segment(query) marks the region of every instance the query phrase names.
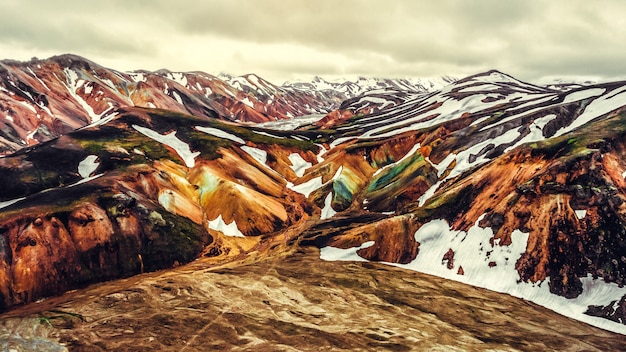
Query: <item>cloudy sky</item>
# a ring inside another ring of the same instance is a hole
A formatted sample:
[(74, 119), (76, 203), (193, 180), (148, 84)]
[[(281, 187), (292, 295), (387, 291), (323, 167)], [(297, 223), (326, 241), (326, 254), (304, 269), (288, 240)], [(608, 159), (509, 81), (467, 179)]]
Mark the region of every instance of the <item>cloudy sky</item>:
[(167, 68), (174, 71), (199, 70), (214, 74), (225, 72), (239, 75), (252, 72), (276, 82), (318, 75), (329, 78), (360, 75), (378, 77), (467, 75), (494, 68), (534, 83), (546, 77), (586, 77), (602, 80), (626, 77), (626, 1), (618, 0), (509, 0), (225, 0), (118, 0), (96, 1), (74, 0), (1, 0), (0, 5), (0, 58), (26, 60), (34, 56), (42, 58), (64, 53), (74, 53), (111, 68), (122, 70)]

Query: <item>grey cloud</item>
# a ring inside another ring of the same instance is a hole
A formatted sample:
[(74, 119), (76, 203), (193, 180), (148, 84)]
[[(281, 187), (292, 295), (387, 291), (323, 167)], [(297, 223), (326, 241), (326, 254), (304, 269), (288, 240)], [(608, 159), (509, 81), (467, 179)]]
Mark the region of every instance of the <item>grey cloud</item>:
[(14, 0), (0, 4), (1, 19), (0, 24), (0, 42), (11, 43), (21, 46), (44, 50), (50, 50), (55, 49), (60, 52), (84, 51), (100, 55), (143, 52), (155, 49), (147, 42), (132, 36), (121, 37), (106, 27), (110, 24), (115, 24), (115, 14), (109, 9), (99, 8), (96, 2), (93, 7), (85, 6), (86, 2), (76, 2), (70, 1), (63, 3), (67, 6), (60, 6), (51, 2), (43, 2), (23, 1), (22, 6), (16, 8)]
[[(526, 1), (478, 0), (473, 1), (455, 0), (420, 1), (412, 0), (377, 1), (371, 0), (289, 0), (213, 0), (205, 1), (177, 0), (130, 1), (116, 0), (93, 2), (70, 0), (63, 1), (5, 0), (0, 5), (0, 42), (49, 50), (87, 52), (99, 56), (124, 56), (155, 61), (175, 58), (178, 42), (198, 46), (215, 46), (213, 38), (228, 40), (236, 44), (214, 48), (215, 52), (226, 51), (240, 52), (243, 59), (233, 60), (233, 64), (251, 66), (248, 71), (261, 70), (278, 73), (295, 73), (336, 74), (340, 72), (379, 75), (473, 73), (495, 67), (526, 79), (534, 79), (543, 75), (562, 75), (590, 74), (606, 76), (620, 74), (620, 62), (626, 60), (626, 51), (619, 42), (626, 34), (626, 25), (621, 17), (626, 11), (626, 3), (615, 0), (598, 0), (591, 2), (578, 0)], [(290, 54), (284, 51), (255, 60), (256, 53), (245, 51), (262, 46), (273, 48), (278, 45), (296, 45), (320, 54), (309, 57), (295, 57), (285, 61), (278, 56)], [(315, 62), (315, 57), (335, 55), (341, 59), (336, 62)], [(197, 55), (197, 65), (211, 57)], [(181, 61), (190, 62), (195, 58), (185, 57)], [(163, 60), (160, 66), (174, 66)], [(136, 67), (144, 66), (143, 62), (136, 62)], [(192, 47), (184, 52), (192, 53)]]

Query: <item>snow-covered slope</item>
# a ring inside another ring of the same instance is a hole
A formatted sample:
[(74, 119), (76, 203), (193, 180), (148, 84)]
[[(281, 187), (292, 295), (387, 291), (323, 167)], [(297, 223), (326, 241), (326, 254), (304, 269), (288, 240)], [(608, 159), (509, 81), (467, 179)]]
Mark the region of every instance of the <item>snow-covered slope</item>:
[(370, 91), (383, 90), (394, 90), (416, 92), (429, 92), (437, 90), (457, 80), (451, 77), (419, 78), (399, 78), (393, 79), (385, 78), (359, 77), (353, 80), (347, 79), (340, 79), (326, 80), (317, 76), (310, 81), (305, 81), (285, 82), (282, 87), (287, 87), (292, 89), (308, 91), (336, 91), (344, 94), (346, 99), (359, 96)]

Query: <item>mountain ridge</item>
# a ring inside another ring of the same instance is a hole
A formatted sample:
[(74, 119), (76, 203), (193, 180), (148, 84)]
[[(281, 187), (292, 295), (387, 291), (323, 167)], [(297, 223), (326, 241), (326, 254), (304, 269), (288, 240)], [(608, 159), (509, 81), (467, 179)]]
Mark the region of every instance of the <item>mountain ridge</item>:
[[(495, 70), (467, 77), (430, 93), (390, 90), (372, 91), (348, 100), (314, 124), (284, 129), (197, 116), (165, 109), (134, 107), (118, 108), (89, 125), (0, 158), (0, 176), (6, 187), (0, 191), (0, 250), (0, 292), (6, 309), (85, 284), (171, 267), (201, 257), (205, 266), (266, 258), (303, 247), (317, 247), (323, 260), (379, 261), (527, 299), (574, 318), (624, 335), (625, 331), (626, 264), (626, 144), (626, 82), (613, 82), (562, 90), (528, 84)], [(171, 91), (181, 91), (192, 76), (176, 75), (169, 78)]]
[[(0, 61), (1, 72), (0, 77), (0, 141), (5, 153), (52, 138), (105, 117), (119, 107), (137, 106), (162, 108), (208, 118), (218, 118), (235, 121), (264, 122), (284, 119), (311, 114), (329, 113), (344, 100), (372, 87), (350, 82), (335, 85), (328, 89), (317, 89), (313, 84), (302, 88), (295, 85), (278, 86), (253, 74), (238, 76), (227, 75), (215, 76), (202, 72), (174, 72), (164, 69), (151, 72), (144, 70), (125, 72), (109, 69), (77, 55), (65, 54), (42, 60), (33, 60), (26, 62), (7, 60)], [(376, 87), (400, 87), (420, 90), (422, 86), (399, 85), (393, 80), (376, 80)], [(21, 121), (15, 121), (14, 116), (20, 116)], [(36, 74), (42, 69), (41, 77)]]

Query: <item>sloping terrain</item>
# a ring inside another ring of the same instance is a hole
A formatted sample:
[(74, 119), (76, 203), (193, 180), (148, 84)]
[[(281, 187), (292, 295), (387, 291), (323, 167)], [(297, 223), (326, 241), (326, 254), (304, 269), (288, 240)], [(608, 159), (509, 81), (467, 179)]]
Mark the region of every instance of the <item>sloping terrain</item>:
[[(145, 270), (153, 270), (192, 260), (203, 253), (214, 258), (235, 257), (258, 245), (264, 236), (280, 234), (307, 219), (313, 211), (301, 195), (287, 188), (287, 181), (297, 178), (288, 165), (291, 154), (314, 159), (311, 143), (291, 139), (272, 137), (238, 126), (151, 109), (132, 109), (101, 125), (94, 125), (35, 146), (1, 159), (0, 174), (5, 185), (0, 195), (3, 200), (0, 227), (3, 235), (1, 289), (3, 307), (30, 302), (40, 297), (60, 293), (83, 284), (135, 274)], [(260, 155), (270, 157), (284, 176), (257, 161)], [(234, 242), (231, 237), (242, 237)]]
[[(342, 150), (354, 158), (343, 157), (333, 166), (341, 171), (332, 187), (318, 195), (318, 203), (326, 196), (334, 210), (353, 212), (357, 209), (396, 215), (380, 220), (367, 219), (360, 225), (337, 226), (338, 221), (332, 222), (312, 234), (316, 245), (353, 249), (362, 258), (398, 263), (407, 267), (526, 298), (587, 321), (592, 320), (582, 314), (594, 300), (606, 307), (613, 321), (625, 322), (620, 302), (626, 291), (624, 287), (625, 260), (624, 221), (624, 118), (620, 110), (624, 103), (624, 83), (606, 84), (564, 92), (552, 91), (520, 82), (498, 72), (489, 72), (462, 80), (436, 94), (417, 98), (387, 110), (337, 123), (326, 161), (310, 169), (313, 175), (317, 168), (328, 167), (334, 151)], [(353, 164), (355, 158), (377, 168), (360, 177)], [(599, 323), (607, 329), (611, 323)]]
[(413, 273), (379, 264), (331, 262), (320, 261), (316, 250), (308, 249), (288, 256), (279, 255), (270, 259), (209, 270), (203, 258), (184, 267), (103, 284), (59, 298), (54, 298), (14, 312), (0, 322), (5, 330), (13, 333), (0, 336), (6, 338), (4, 347), (18, 346), (35, 347), (40, 351), (54, 351), (63, 342), (70, 350), (163, 351), (243, 350), (317, 351), (321, 350), (444, 351), (546, 351), (617, 351), (623, 347), (623, 336), (613, 334), (567, 318), (535, 305), (515, 298), (428, 275)]
[[(176, 266), (199, 257), (198, 266), (207, 267), (231, 263), (238, 273), (252, 269), (237, 264), (268, 258), (280, 263), (283, 254), (302, 248), (308, 254), (316, 246), (323, 260), (381, 261), (404, 269), (388, 269), (394, 276), (417, 271), (534, 301), (559, 313), (626, 335), (626, 236), (626, 134), (626, 83), (618, 82), (558, 90), (527, 84), (495, 70), (463, 79), (430, 94), (381, 89), (347, 101), (315, 124), (294, 128), (236, 123), (151, 108), (122, 108), (88, 126), (0, 159), (0, 176), (7, 187), (0, 190), (0, 290), (4, 310), (92, 283)], [(329, 278), (341, 278), (346, 265), (314, 262), (319, 268), (332, 267)], [(525, 350), (527, 345), (512, 345), (512, 338), (495, 341)], [(610, 345), (622, 338), (608, 335)], [(360, 276), (369, 263), (353, 273)]]
[(7, 154), (24, 147), (48, 140), (107, 117), (120, 108), (135, 107), (158, 108), (211, 119), (215, 118), (243, 122), (266, 122), (313, 114), (325, 114), (337, 107), (344, 100), (358, 95), (367, 90), (385, 88), (418, 91), (432, 90), (452, 79), (410, 81), (399, 79), (363, 79), (356, 82), (328, 83), (318, 78), (311, 84), (295, 83), (277, 86), (253, 74), (249, 74), (237, 77), (223, 74), (216, 76), (201, 72), (172, 72), (165, 70), (150, 72), (143, 70), (125, 72), (109, 69), (76, 55), (60, 55), (48, 59), (25, 62), (6, 60), (0, 62), (0, 153)]

